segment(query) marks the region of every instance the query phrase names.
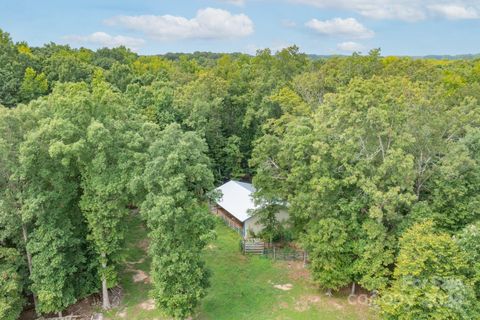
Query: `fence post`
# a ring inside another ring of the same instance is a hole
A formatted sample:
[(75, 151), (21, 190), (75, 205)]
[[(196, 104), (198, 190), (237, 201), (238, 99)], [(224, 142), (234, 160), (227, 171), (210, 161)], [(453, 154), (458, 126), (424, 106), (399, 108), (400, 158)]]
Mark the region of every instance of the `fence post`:
[(273, 260), (277, 259), (276, 258), (276, 255), (275, 246), (273, 246)]

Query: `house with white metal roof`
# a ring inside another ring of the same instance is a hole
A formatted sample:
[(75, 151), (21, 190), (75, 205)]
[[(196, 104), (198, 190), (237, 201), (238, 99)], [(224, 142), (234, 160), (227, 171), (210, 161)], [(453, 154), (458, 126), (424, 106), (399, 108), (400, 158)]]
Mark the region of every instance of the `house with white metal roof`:
[[(257, 216), (251, 214), (253, 211), (259, 207), (254, 203), (253, 194), (256, 190), (252, 184), (238, 181), (231, 180), (217, 188), (216, 189), (221, 195), (219, 199), (217, 200), (213, 209), (214, 213), (221, 217), (228, 225), (239, 232), (244, 238), (249, 238), (252, 234), (256, 234), (264, 229)], [(288, 219), (288, 213), (284, 210), (280, 210), (276, 215), (278, 221), (284, 221)]]

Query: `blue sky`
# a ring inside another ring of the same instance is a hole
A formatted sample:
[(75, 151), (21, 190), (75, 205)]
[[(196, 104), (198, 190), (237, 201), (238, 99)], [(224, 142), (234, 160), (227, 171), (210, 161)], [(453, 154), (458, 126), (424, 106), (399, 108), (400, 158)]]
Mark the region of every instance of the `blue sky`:
[(303, 52), (319, 54), (349, 54), (353, 51), (366, 52), (370, 49), (380, 47), (384, 55), (414, 55), (480, 53), (480, 0), (252, 0), (80, 0), (76, 1), (56, 0), (0, 0), (0, 28), (10, 33), (15, 41), (26, 41), (35, 47), (52, 41), (77, 47), (83, 46), (94, 49), (105, 46), (125, 45), (142, 54), (201, 51), (254, 53), (258, 49), (269, 47), (274, 51), (296, 43)]

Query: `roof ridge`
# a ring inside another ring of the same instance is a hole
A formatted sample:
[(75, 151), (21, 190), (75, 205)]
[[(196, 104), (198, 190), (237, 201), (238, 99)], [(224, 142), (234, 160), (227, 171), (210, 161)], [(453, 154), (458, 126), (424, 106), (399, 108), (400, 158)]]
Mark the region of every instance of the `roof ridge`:
[(222, 192), (222, 196), (217, 202), (217, 204), (231, 214), (240, 221), (242, 222), (251, 217), (247, 210), (255, 209), (255, 205), (252, 196), (254, 189), (252, 185), (248, 183), (234, 180), (230, 180), (218, 188)]
[(246, 186), (247, 185), (252, 188), (254, 188), (252, 183), (245, 182), (236, 180), (229, 180), (231, 181), (242, 187), (242, 188), (247, 190), (247, 191), (251, 192), (253, 191)]

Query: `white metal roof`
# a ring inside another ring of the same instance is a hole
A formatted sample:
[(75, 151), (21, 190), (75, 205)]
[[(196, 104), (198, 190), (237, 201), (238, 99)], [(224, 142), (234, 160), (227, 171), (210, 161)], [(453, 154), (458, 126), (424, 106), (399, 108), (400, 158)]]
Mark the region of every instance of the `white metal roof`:
[(217, 203), (220, 206), (231, 214), (240, 221), (243, 222), (248, 219), (250, 215), (248, 211), (256, 208), (252, 197), (252, 193), (256, 190), (255, 189), (252, 184), (232, 180), (215, 189), (221, 191), (223, 195)]

